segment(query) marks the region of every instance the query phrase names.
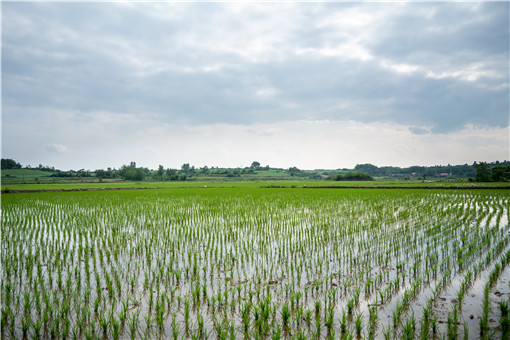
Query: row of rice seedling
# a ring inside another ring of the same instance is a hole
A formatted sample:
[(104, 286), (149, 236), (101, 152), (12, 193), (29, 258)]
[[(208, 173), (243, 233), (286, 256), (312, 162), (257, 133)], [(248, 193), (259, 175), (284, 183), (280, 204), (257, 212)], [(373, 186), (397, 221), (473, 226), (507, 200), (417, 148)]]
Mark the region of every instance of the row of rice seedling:
[[(330, 338), (362, 336), (368, 338), (437, 337), (461, 334), (458, 329), (452, 330), (460, 321), (458, 312), (467, 291), (474, 288), (473, 282), (499, 262), (500, 269), (491, 280), (497, 280), (505, 263), (510, 241), (508, 221), (508, 194), (500, 190), (356, 190), (300, 189), (176, 189), (116, 192), (75, 192), (4, 195), (2, 202), (2, 284), (1, 326), (3, 338), (70, 338), (85, 339), (110, 338), (300, 338)], [(438, 307), (438, 297), (453, 289), (456, 293), (452, 308), (445, 312)], [(438, 328), (438, 320), (447, 319), (450, 310), (450, 330)], [(502, 317), (499, 333), (504, 334), (506, 318)]]

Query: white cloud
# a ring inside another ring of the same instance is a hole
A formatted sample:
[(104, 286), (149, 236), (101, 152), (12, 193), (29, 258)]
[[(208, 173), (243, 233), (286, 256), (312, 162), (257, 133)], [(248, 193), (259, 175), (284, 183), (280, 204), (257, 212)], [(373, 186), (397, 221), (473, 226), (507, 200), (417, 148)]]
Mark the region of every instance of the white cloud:
[[(508, 4), (320, 3), (123, 3), (65, 4), (3, 3), (2, 70), (3, 149), (22, 163), (64, 164), (74, 168), (84, 168), (83, 159), (97, 167), (121, 165), (133, 160), (152, 166), (159, 164), (177, 167), (183, 162), (236, 166), (256, 159), (276, 166), (323, 167), (345, 167), (360, 162), (401, 165), (470, 162), (481, 157), (504, 158), (508, 153), (508, 14)], [(16, 134), (26, 130), (22, 139)]]
[(69, 148), (64, 145), (59, 144), (55, 143), (48, 143), (50, 144), (45, 144), (44, 147), (47, 151), (52, 152), (64, 153), (69, 151)]
[[(21, 139), (27, 139), (31, 142), (20, 146), (10, 143), (12, 133), (6, 132), (6, 147), (15, 158), (24, 164), (50, 164), (60, 168), (94, 168), (117, 167), (135, 160), (140, 166), (155, 168), (160, 164), (178, 169), (184, 162), (199, 166), (227, 166), (236, 167), (257, 160), (266, 165), (286, 168), (290, 166), (296, 166), (303, 169), (352, 167), (359, 163), (371, 163), (379, 166), (388, 165), (406, 166), (417, 165), (457, 164), (508, 159), (509, 151), (508, 127), (499, 128), (468, 126), (459, 131), (439, 134), (433, 134), (427, 126), (416, 127), (412, 129), (407, 126), (393, 123), (363, 123), (354, 121), (300, 120), (266, 124), (235, 125), (231, 124), (210, 124), (193, 126), (163, 123), (156, 127), (152, 121), (139, 121), (125, 125), (118, 122), (99, 130), (93, 122), (73, 125), (55, 126), (55, 133), (51, 136), (32, 134), (38, 127), (26, 128), (16, 135)], [(49, 142), (49, 138), (68, 141), (66, 145)], [(37, 144), (44, 144), (44, 152), (38, 151)], [(46, 120), (41, 120), (39, 128), (45, 128)], [(422, 134), (413, 133), (416, 128), (422, 129)], [(33, 150), (24, 158), (18, 156), (27, 154), (28, 150)], [(65, 158), (58, 156), (64, 152)]]

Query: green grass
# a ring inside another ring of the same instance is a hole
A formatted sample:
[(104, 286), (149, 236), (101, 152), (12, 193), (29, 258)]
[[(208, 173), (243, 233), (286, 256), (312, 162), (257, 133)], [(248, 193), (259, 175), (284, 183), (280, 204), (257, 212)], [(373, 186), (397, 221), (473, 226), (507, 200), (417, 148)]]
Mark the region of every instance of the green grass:
[(120, 179), (106, 179), (102, 181), (95, 177), (71, 178), (49, 177), (53, 173), (36, 169), (9, 169), (1, 171), (1, 191), (20, 190), (43, 190), (117, 188), (167, 188), (190, 187), (244, 187), (248, 188), (269, 187), (309, 187), (322, 186), (345, 187), (467, 187), (505, 187), (510, 188), (510, 183), (472, 183), (465, 180), (454, 182), (450, 180), (393, 180), (357, 181), (335, 181), (319, 180), (290, 176), (286, 170), (278, 169), (271, 169), (267, 171), (257, 171), (253, 173), (242, 174), (238, 177), (225, 177), (225, 173), (221, 175), (200, 174), (196, 177), (192, 177), (185, 181), (167, 182), (158, 182), (146, 181), (138, 182), (124, 181)]
[(62, 182), (54, 183), (49, 182), (45, 183), (11, 184), (7, 182), (2, 182), (2, 191), (21, 190), (50, 190), (73, 189), (78, 189), (123, 188), (146, 188), (150, 189), (161, 188), (181, 188), (206, 187), (239, 188), (290, 187), (319, 187), (323, 186), (332, 187), (424, 187), (466, 188), (501, 187), (510, 189), (510, 183), (482, 183), (460, 182), (450, 182), (430, 181), (426, 182), (418, 181), (344, 181), (296, 180), (252, 180), (248, 181), (232, 180), (220, 180), (198, 181), (193, 180), (189, 181), (165, 182), (132, 182), (128, 181), (116, 182), (78, 182), (66, 183)]
[(41, 181), (50, 181), (49, 175), (53, 174), (51, 172), (43, 171), (36, 169), (2, 169), (1, 173), (1, 177), (2, 183), (31, 183)]

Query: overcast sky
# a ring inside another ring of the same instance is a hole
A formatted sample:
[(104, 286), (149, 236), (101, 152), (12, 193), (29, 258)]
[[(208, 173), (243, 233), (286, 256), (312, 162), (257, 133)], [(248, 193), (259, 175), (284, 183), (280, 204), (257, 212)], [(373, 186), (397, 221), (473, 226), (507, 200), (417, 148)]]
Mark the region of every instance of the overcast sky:
[(250, 165), (252, 161), (276, 167), (296, 166), (304, 169), (353, 167), (359, 163), (396, 166), (458, 164), (509, 159), (509, 2), (490, 3), (75, 3), (2, 3), (2, 158), (13, 158), (24, 165), (50, 165), (63, 169), (91, 169), (117, 167), (135, 160), (139, 166), (180, 168), (181, 164), (236, 167)]

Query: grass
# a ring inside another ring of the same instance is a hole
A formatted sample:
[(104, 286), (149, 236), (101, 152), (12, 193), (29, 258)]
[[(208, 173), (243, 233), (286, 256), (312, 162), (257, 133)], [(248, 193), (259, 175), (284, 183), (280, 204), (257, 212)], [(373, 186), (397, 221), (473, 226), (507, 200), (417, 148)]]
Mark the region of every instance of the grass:
[[(510, 188), (510, 182), (481, 183), (462, 181), (454, 182), (437, 180), (424, 182), (416, 180), (412, 181), (390, 180), (364, 181), (344, 181), (306, 180), (297, 180), (292, 178), (278, 179), (278, 177), (270, 179), (258, 178), (238, 180), (225, 180), (225, 178), (213, 179), (215, 178), (202, 178), (195, 180), (168, 182), (134, 182), (130, 181), (100, 182), (94, 178), (89, 178), (81, 180), (72, 180), (60, 179), (56, 180), (50, 179), (42, 181), (34, 178), (39, 178), (38, 174), (46, 173), (38, 170), (2, 170), (2, 192), (17, 190), (69, 190), (73, 189), (78, 190), (112, 188), (150, 188), (154, 189), (175, 188), (192, 188), (196, 187), (219, 188), (300, 188), (305, 187), (309, 188), (318, 187), (351, 187), (355, 188), (364, 187), (383, 187), (410, 188), (419, 187), (427, 188), (431, 187), (448, 188), (476, 188), (493, 187)], [(33, 172), (24, 183), (14, 182), (5, 177), (5, 172), (14, 171)]]

